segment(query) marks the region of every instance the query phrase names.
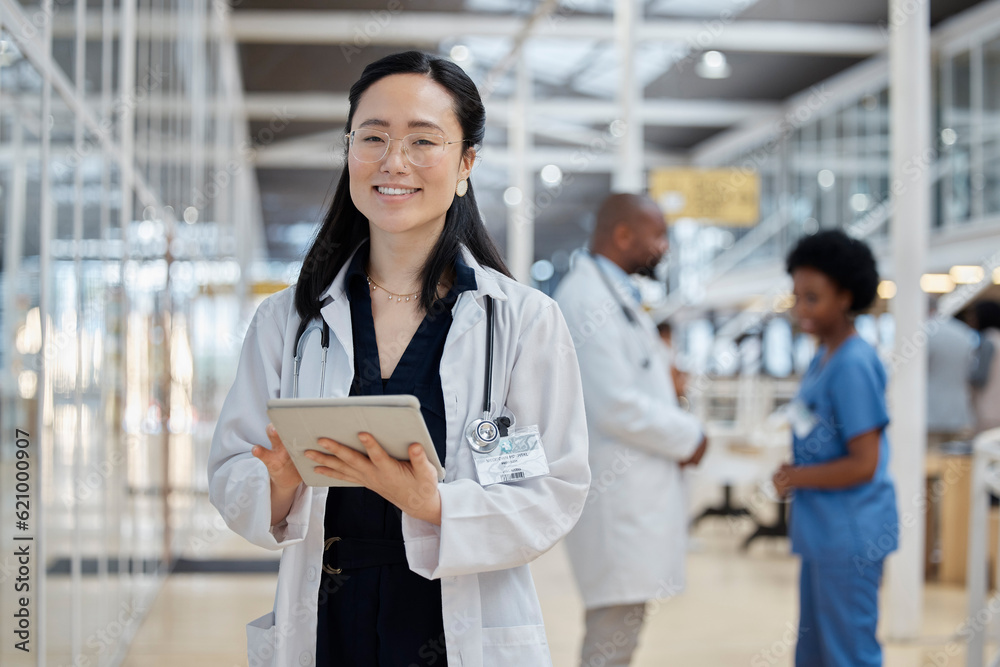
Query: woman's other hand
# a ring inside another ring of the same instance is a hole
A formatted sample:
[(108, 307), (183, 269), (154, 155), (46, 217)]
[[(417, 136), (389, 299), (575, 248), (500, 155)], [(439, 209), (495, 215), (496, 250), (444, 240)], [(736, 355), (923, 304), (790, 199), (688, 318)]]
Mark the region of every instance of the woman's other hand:
[(775, 488), (775, 492), (780, 500), (786, 498), (794, 487), (792, 480), (795, 468), (792, 464), (784, 463), (774, 474), (772, 478), (772, 482)]
[(313, 450), (307, 451), (306, 456), (318, 464), (315, 472), (331, 477), (359, 484), (375, 492), (410, 516), (437, 525), (441, 524), (441, 501), (437, 486), (437, 474), (421, 445), (414, 443), (409, 446), (410, 461), (400, 461), (390, 456), (369, 433), (359, 433), (359, 440), (365, 448), (367, 455), (356, 451), (338, 442), (325, 438), (320, 438), (317, 444), (329, 453)]
[(266, 432), (271, 445), (270, 449), (256, 444), (251, 451), (252, 455), (264, 463), (268, 471), (271, 483), (271, 503), (272, 507), (271, 522), (272, 527), (284, 520), (290, 510), (296, 489), (302, 484), (303, 480), (291, 459), (276, 430), (272, 424), (268, 424)]
[(293, 463), (276, 430), (270, 423), (266, 430), (268, 438), (271, 444), (271, 449), (258, 445), (253, 447), (252, 454), (264, 463), (268, 470), (269, 475), (273, 484), (280, 489), (293, 489), (303, 482), (302, 478)]

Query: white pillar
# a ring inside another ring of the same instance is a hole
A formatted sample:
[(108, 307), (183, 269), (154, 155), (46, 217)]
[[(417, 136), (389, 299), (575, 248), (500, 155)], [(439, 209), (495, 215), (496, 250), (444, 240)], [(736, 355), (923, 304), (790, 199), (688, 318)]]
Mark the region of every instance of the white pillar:
[(637, 34), (637, 15), (641, 8), (636, 0), (616, 0), (614, 19), (619, 81), (618, 95), (619, 119), (625, 123), (625, 131), (618, 146), (617, 163), (612, 174), (612, 189), (617, 192), (643, 193), (646, 189), (643, 154), (643, 128), (641, 116), (642, 88), (635, 75)]
[(521, 192), (521, 199), (516, 205), (508, 205), (507, 228), (507, 258), (508, 266), (515, 279), (528, 284), (530, 277), (530, 268), (534, 260), (534, 172), (529, 163), (531, 140), (528, 124), (528, 111), (532, 94), (531, 74), (523, 47), (519, 55), (516, 75), (517, 79), (516, 92), (509, 117), (508, 140), (511, 159), (509, 165), (509, 182)]
[[(16, 328), (20, 318), (14, 316), (20, 313), (17, 303), (17, 287), (24, 247), (24, 235), (26, 223), (26, 210), (27, 158), (24, 143), (24, 121), (21, 112), (15, 108), (9, 114), (11, 135), (4, 140), (13, 147), (13, 160), (7, 198), (5, 239), (3, 252), (6, 277), (4, 283), (4, 320), (2, 332), (4, 344), (9, 345), (15, 340)], [(7, 354), (6, 358), (7, 368), (3, 370), (4, 377), (0, 382), (11, 383), (2, 389), (3, 395), (17, 395), (17, 382), (12, 363), (13, 354)], [(4, 98), (0, 95), (0, 105)]]
[[(52, 112), (52, 69), (46, 66), (42, 72), (44, 79), (41, 97), (41, 149), (39, 165), (40, 172), (39, 310), (40, 314), (42, 363), (38, 380), (36, 398), (37, 403), (36, 450), (38, 456), (36, 463), (39, 473), (39, 489), (32, 494), (36, 503), (34, 532), (37, 546), (37, 563), (47, 563), (48, 544), (46, 537), (46, 481), (51, 480), (53, 463), (45, 460), (45, 453), (54, 451), (54, 438), (51, 394), (54, 363), (44, 355), (52, 336), (53, 310), (53, 273), (51, 245), (55, 232), (55, 210), (51, 195), (51, 136), (53, 127), (49, 122)], [(36, 667), (46, 667), (46, 651), (38, 649), (47, 646), (47, 575), (42, 569), (34, 574), (37, 628), (35, 640), (37, 653)], [(52, 28), (53, 0), (42, 0), (42, 13), (47, 19), (42, 30), (44, 59), (52, 61)]]
[(930, 35), (929, 0), (889, 0), (890, 46), (891, 169), (894, 211), (891, 223), (891, 240), (897, 293), (890, 306), (897, 325), (890, 392), (892, 461), (900, 518), (900, 547), (888, 566), (886, 581), (888, 635), (897, 640), (919, 636), (923, 606), (924, 542), (924, 503), (926, 439), (925, 417), (926, 411), (927, 351), (923, 326), (927, 316), (927, 301), (918, 284), (924, 270), (930, 224), (929, 167), (914, 171), (912, 164), (926, 165), (931, 136)]

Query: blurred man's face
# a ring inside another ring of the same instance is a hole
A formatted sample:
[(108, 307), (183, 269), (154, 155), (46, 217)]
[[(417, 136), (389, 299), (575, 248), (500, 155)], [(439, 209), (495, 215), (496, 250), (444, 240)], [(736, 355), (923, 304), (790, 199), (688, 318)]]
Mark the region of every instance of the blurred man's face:
[(635, 215), (630, 224), (631, 236), (631, 241), (626, 253), (630, 266), (624, 268), (630, 273), (636, 273), (649, 277), (653, 277), (653, 271), (663, 258), (669, 249), (667, 226), (662, 212), (656, 207), (651, 205)]

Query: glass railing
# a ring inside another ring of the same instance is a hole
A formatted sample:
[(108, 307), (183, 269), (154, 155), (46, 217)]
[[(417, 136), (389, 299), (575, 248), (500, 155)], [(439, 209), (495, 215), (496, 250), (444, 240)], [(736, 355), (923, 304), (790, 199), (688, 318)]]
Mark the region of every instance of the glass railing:
[[(885, 239), (892, 225), (890, 211), (888, 62), (883, 58), (864, 63), (818, 86), (837, 89), (822, 105), (811, 105), (808, 93), (790, 103), (770, 135), (761, 138), (761, 132), (747, 132), (748, 140), (731, 139), (727, 153), (716, 152), (701, 166), (752, 167), (761, 176), (761, 226), (767, 227), (765, 240), (756, 229), (702, 226), (697, 236), (703, 258), (715, 267), (710, 273), (754, 268), (781, 261), (802, 235), (835, 226), (868, 240)], [(913, 168), (931, 170), (933, 231), (940, 233), (980, 226), (1000, 225), (1000, 13), (994, 9), (961, 15), (935, 32), (932, 74), (935, 136), (929, 154), (915, 158)]]
[[(155, 0), (151, 2), (84, 3), (86, 27), (79, 25), (74, 3), (51, 3), (52, 15), (39, 3), (3, 3), (0, 37), (0, 396), (0, 611), (6, 638), (0, 646), (0, 664), (102, 665), (119, 663), (176, 553), (190, 538), (192, 497), (204, 492), (208, 440), (240, 342), (230, 326), (238, 320), (239, 247), (254, 236), (245, 202), (252, 201), (235, 137), (245, 135), (245, 123), (232, 111), (242, 107), (238, 71), (222, 67), (225, 49), (222, 4), (199, 0)], [(12, 556), (20, 546), (30, 550), (22, 564)]]

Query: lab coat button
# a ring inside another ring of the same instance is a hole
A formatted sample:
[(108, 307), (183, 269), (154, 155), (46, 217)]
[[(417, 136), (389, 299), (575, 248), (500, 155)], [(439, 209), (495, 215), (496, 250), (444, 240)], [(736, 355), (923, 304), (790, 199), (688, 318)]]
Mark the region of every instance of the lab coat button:
[(313, 656), (308, 652), (302, 652), (299, 657), (299, 664), (304, 667), (307, 667), (313, 664)]
[(307, 569), (307, 581), (312, 582), (316, 580), (317, 572), (317, 567), (312, 566)]

